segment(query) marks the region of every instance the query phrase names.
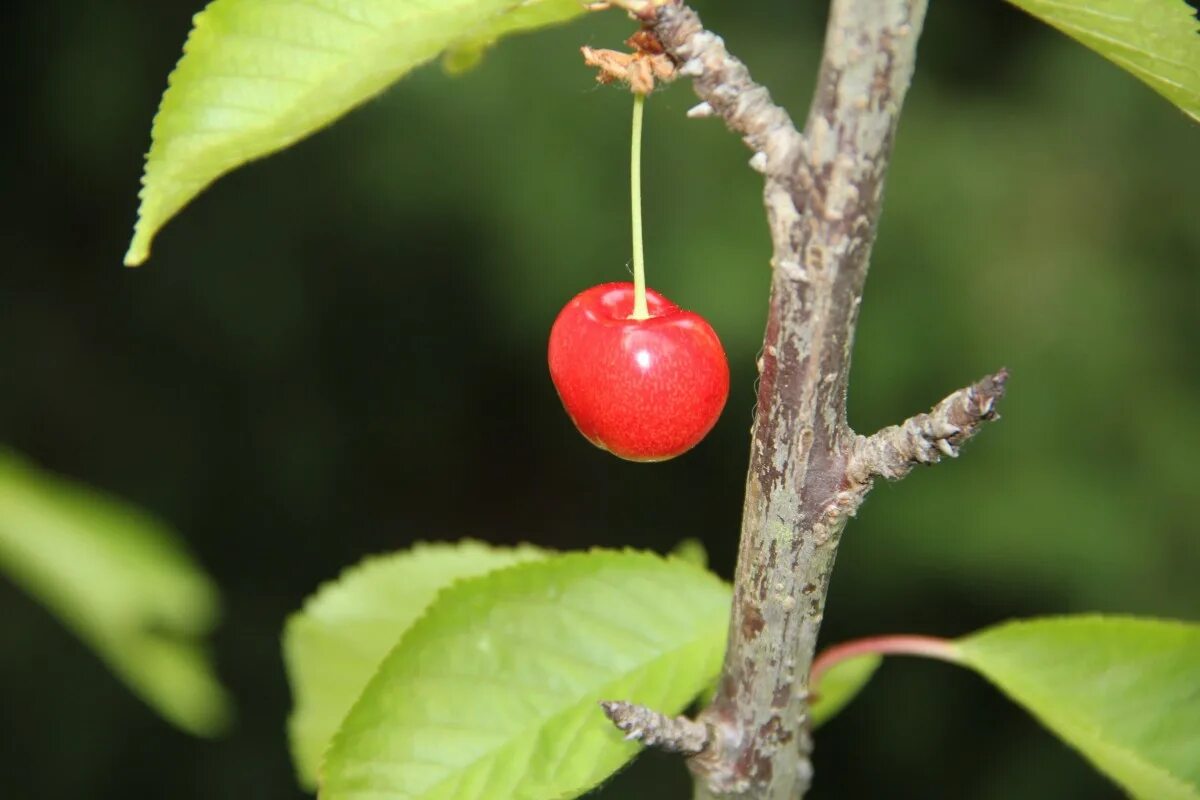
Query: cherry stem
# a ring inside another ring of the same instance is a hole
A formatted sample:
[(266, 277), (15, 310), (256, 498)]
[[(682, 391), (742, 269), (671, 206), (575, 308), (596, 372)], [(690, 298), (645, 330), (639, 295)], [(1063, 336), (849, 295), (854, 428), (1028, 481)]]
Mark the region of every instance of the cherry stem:
[(647, 305), (642, 225), (641, 182), (641, 146), (645, 95), (639, 92), (634, 92), (631, 151), (631, 191), (634, 297), (634, 307), (629, 319), (644, 320), (650, 317)]
[(827, 648), (814, 660), (810, 671), (809, 686), (819, 687), (819, 681), (823, 675), (838, 664), (856, 657), (872, 654), (883, 655), (903, 655), (918, 656), (956, 663), (961, 662), (961, 656), (953, 641), (935, 637), (916, 635), (885, 635), (854, 640)]

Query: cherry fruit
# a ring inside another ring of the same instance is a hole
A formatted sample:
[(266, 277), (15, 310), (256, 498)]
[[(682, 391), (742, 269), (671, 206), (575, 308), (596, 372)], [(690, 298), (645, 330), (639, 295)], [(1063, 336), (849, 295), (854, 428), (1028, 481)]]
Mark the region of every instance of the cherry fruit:
[(728, 361), (716, 333), (701, 316), (681, 309), (653, 290), (645, 289), (646, 316), (635, 315), (635, 289), (632, 283), (607, 283), (587, 289), (572, 299), (560, 312), (550, 332), (548, 358), (551, 377), (567, 413), (581, 433), (594, 444), (622, 458), (635, 461), (658, 461), (676, 457), (696, 445), (712, 429), (726, 402), (729, 385)]

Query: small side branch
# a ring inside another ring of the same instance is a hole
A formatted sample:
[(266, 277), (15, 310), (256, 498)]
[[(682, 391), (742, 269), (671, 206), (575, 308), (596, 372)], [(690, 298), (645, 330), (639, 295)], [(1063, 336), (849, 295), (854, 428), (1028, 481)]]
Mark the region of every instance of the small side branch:
[(745, 142), (756, 154), (755, 168), (762, 172), (792, 170), (796, 158), (803, 150), (803, 140), (786, 111), (774, 104), (767, 89), (754, 82), (746, 66), (727, 51), (720, 37), (704, 29), (698, 15), (685, 5), (663, 5), (652, 28), (665, 49), (680, 63), (679, 75), (693, 78), (694, 90), (703, 102), (688, 115), (695, 117), (718, 115), (736, 132), (742, 135)]
[(671, 718), (640, 705), (622, 701), (604, 701), (599, 704), (604, 712), (617, 728), (626, 733), (626, 739), (640, 741), (647, 746), (687, 756), (699, 755), (708, 746), (711, 734), (709, 727), (703, 723), (694, 721), (682, 716)]
[(868, 437), (857, 437), (847, 473), (848, 480), (854, 485), (868, 485), (874, 475), (897, 481), (919, 464), (936, 464), (942, 456), (957, 457), (961, 445), (974, 436), (985, 422), (997, 419), (996, 404), (1004, 395), (1008, 372), (1004, 369), (948, 396), (927, 413), (915, 415), (899, 425), (887, 427)]

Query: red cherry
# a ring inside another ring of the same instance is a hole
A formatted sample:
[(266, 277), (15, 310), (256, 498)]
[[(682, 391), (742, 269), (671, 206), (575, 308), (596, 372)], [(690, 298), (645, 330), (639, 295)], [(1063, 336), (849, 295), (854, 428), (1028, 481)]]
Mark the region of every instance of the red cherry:
[(726, 355), (712, 327), (700, 315), (682, 310), (654, 290), (646, 289), (649, 319), (630, 319), (635, 302), (632, 283), (609, 283), (587, 289), (572, 299), (560, 312), (550, 332), (548, 358), (551, 377), (567, 413), (583, 435), (599, 447), (630, 461), (659, 461), (677, 456), (696, 445), (712, 429), (726, 402), (730, 382)]

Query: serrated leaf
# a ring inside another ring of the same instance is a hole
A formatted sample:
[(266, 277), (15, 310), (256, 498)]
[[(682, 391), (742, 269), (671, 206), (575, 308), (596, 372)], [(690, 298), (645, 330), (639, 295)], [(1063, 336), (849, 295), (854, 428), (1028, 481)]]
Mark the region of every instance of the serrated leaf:
[(1178, 622), (1115, 617), (1063, 617), (1005, 624), (962, 639), (956, 644), (963, 664), (980, 672), (1134, 796), (1149, 800), (1197, 800), (1200, 796), (1200, 626)]
[(176, 535), (155, 519), (116, 500), (42, 472), (14, 454), (0, 449), (0, 570), (49, 609), (93, 649), (134, 692), (169, 721), (196, 735), (214, 735), (227, 726), (232, 706), (215, 675), (202, 639), (215, 624), (219, 600), (215, 586), (194, 562)]
[(679, 713), (719, 671), (724, 647), (731, 590), (714, 576), (683, 561), (643, 553), (596, 551), (558, 556), (498, 571), (448, 588), (387, 657), (335, 737), (323, 765), (322, 800), (532, 800), (573, 797), (597, 785), (635, 755), (637, 748), (607, 721), (596, 704), (603, 699), (624, 699), (668, 713)]
[(125, 263), (132, 266), (145, 262), (155, 233), (187, 203), (220, 176), (241, 165), (284, 148), (323, 127), (380, 92), (415, 67), (459, 44), (493, 40), (510, 29), (509, 15), (518, 14), (516, 29), (526, 30), (564, 18), (559, 0), (215, 0), (195, 17), (181, 60), (172, 73), (153, 125), (151, 147), (147, 157), (138, 220)]
[(809, 708), (809, 716), (814, 727), (819, 727), (841, 711), (862, 689), (870, 680), (882, 662), (881, 655), (871, 654), (848, 659), (837, 663), (822, 675), (820, 681), (813, 688), (815, 698)]
[(488, 49), (505, 36), (529, 31), (567, 21), (583, 13), (584, 9), (580, 0), (528, 0), (506, 14), (487, 29), (476, 33), (469, 39), (458, 43), (446, 51), (443, 62), (445, 69), (452, 74), (462, 73), (478, 65)]
[(1200, 121), (1200, 25), (1193, 9), (1183, 0), (1010, 0), (1013, 4), (1070, 36), (1131, 73), (1176, 105), (1195, 120)]
[(293, 758), (301, 786), (315, 789), (318, 766), (329, 741), (383, 659), (417, 618), (423, 614), (439, 591), (455, 581), (545, 556), (546, 552), (533, 547), (500, 548), (469, 540), (453, 544), (420, 544), (404, 552), (369, 558), (344, 572), (339, 579), (322, 586), (286, 624), (283, 641), (284, 657), (295, 703), (288, 727)]

